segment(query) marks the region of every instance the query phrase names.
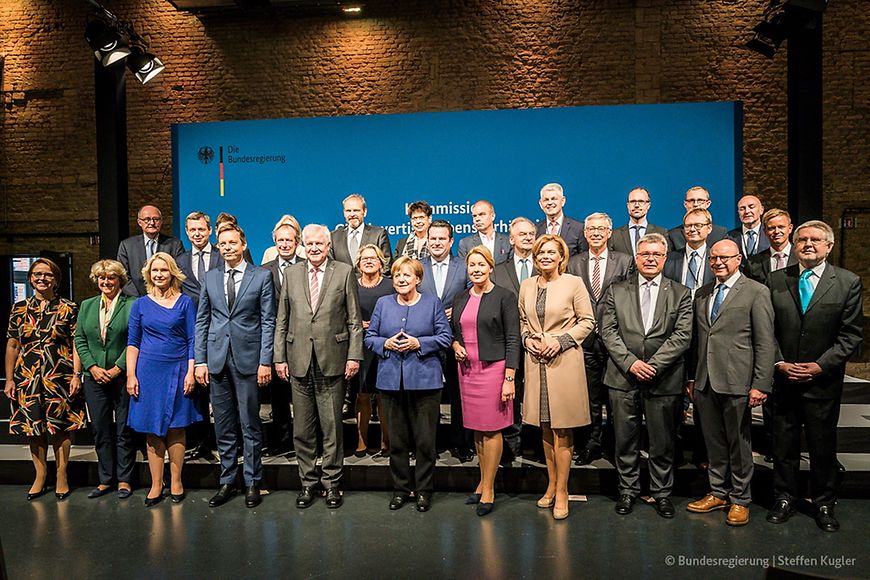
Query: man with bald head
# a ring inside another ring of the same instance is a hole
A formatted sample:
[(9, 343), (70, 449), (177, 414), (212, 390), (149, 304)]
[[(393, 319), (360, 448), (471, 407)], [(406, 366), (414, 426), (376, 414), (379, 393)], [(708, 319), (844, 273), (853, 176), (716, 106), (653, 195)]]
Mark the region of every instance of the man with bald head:
[[(694, 186), (689, 188), (686, 192), (684, 200), (684, 207), (686, 212), (696, 209), (702, 209), (708, 211), (712, 203), (709, 191), (705, 188), (701, 186)], [(679, 251), (684, 249), (687, 244), (684, 227), (681, 224), (668, 231), (668, 237), (669, 247), (671, 251)], [(708, 246), (711, 246), (717, 242), (727, 237), (727, 229), (723, 226), (711, 223), (710, 230), (707, 239)]]
[(709, 253), (709, 266), (716, 280), (700, 288), (694, 297), (694, 318), (692, 346), (690, 350), (687, 391), (697, 408), (709, 459), (708, 473), (710, 492), (700, 500), (687, 504), (688, 512), (703, 513), (729, 508), (726, 524), (739, 527), (749, 522), (750, 484), (753, 472), (753, 462), (750, 437), (751, 421), (750, 408), (763, 404), (772, 389), (775, 352), (773, 309), (767, 287), (744, 276), (740, 271), (742, 259), (736, 241), (722, 240), (713, 245)]
[(495, 230), (495, 211), (492, 203), (486, 200), (479, 200), (472, 207), (472, 220), (476, 232), (460, 240), (458, 251), (459, 258), (464, 261), (471, 249), (482, 244), (489, 249), (496, 265), (505, 262), (509, 259), (511, 251), (511, 242), (508, 234), (500, 233)]
[(129, 281), (123, 289), (124, 294), (131, 296), (143, 296), (147, 294), (145, 283), (141, 270), (148, 259), (156, 252), (165, 252), (175, 257), (183, 253), (184, 249), (181, 241), (174, 237), (165, 235), (160, 232), (163, 222), (162, 212), (155, 205), (144, 205), (137, 214), (137, 222), (143, 234), (133, 236), (122, 241), (118, 247), (117, 259), (125, 268), (129, 276)]
[(749, 258), (769, 248), (770, 242), (762, 226), (762, 217), (764, 213), (764, 208), (759, 198), (753, 195), (744, 195), (737, 203), (738, 216), (742, 225), (728, 232), (727, 237), (736, 243), (740, 251), (743, 261), (741, 268), (745, 270)]

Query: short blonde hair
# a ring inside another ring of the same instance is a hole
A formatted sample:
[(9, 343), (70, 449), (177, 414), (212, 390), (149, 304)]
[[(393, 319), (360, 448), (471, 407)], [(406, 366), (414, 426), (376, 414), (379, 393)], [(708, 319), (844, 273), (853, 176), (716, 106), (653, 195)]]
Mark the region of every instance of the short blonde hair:
[(125, 286), (129, 280), (126, 270), (120, 262), (110, 259), (100, 259), (91, 266), (89, 277), (92, 282), (97, 284), (99, 276), (117, 277), (121, 286)]
[(467, 267), (470, 258), (474, 255), (480, 255), (492, 270), (495, 265), (493, 257), (491, 252), (485, 245), (479, 245), (474, 247), (470, 250), (466, 256), (465, 261)]
[(536, 240), (531, 251), (535, 262), (537, 263), (537, 257), (543, 246), (549, 242), (554, 242), (557, 244), (558, 250), (562, 259), (559, 264), (559, 273), (564, 274), (567, 269), (568, 261), (570, 256), (568, 246), (561, 236), (553, 234), (544, 234)]
[(216, 234), (217, 239), (223, 233), (227, 231), (234, 231), (239, 233), (240, 240), (245, 247), (246, 245), (246, 237), (241, 227), (235, 222), (231, 222), (227, 221), (227, 222), (222, 223), (218, 226)]
[(772, 219), (779, 217), (785, 217), (790, 225), (792, 223), (790, 215), (787, 211), (779, 208), (773, 208), (768, 210), (763, 214), (762, 219), (762, 223), (766, 226), (768, 222)]
[(706, 225), (712, 225), (713, 221), (712, 214), (707, 209), (699, 208), (694, 208), (687, 211), (684, 216), (682, 220), (684, 225), (687, 218), (693, 215), (699, 215), (703, 217), (706, 221)]
[(413, 258), (406, 256), (402, 256), (393, 263), (391, 270), (391, 276), (394, 277), (398, 271), (404, 267), (409, 267), (422, 283), (424, 272), (421, 262)]
[(157, 252), (148, 259), (142, 269), (142, 274), (145, 281), (147, 291), (150, 295), (155, 287), (150, 272), (153, 262), (159, 259), (164, 261), (167, 265), (172, 277), (170, 286), (174, 292), (179, 293), (181, 292), (182, 283), (186, 278), (178, 266), (174, 258), (169, 254), (165, 252)]
[(377, 257), (381, 264), (381, 269), (385, 268), (388, 262), (388, 261), (381, 249), (377, 245), (373, 244), (366, 244), (360, 247), (354, 259), (354, 266), (358, 271), (360, 265), (362, 253), (365, 250), (373, 249), (376, 253)]

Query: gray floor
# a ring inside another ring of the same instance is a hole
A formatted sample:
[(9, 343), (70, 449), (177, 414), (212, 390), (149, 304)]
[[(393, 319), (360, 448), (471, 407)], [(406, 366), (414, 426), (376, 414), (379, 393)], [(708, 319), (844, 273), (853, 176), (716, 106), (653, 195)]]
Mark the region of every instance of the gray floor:
[(377, 492), (348, 492), (343, 509), (330, 511), (319, 501), (307, 511), (291, 507), (296, 493), (285, 491), (271, 493), (256, 510), (245, 509), (241, 497), (214, 511), (206, 505), (212, 490), (195, 490), (179, 506), (165, 502), (147, 511), (143, 506), (144, 489), (122, 503), (113, 496), (88, 501), (82, 489), (60, 504), (51, 494), (29, 503), (24, 500), (26, 486), (0, 486), (0, 533), (10, 578), (420, 578), (624, 578), (647, 577), (762, 578), (766, 564), (832, 577), (869, 577), (870, 556), (866, 553), (870, 527), (870, 500), (842, 500), (838, 508), (843, 528), (836, 535), (817, 530), (811, 517), (799, 514), (786, 524), (776, 527), (764, 521), (765, 509), (752, 505), (750, 525), (743, 528), (728, 528), (721, 513), (701, 515), (683, 512), (689, 498), (674, 498), (679, 514), (671, 521), (658, 517), (651, 506), (641, 505), (628, 517), (614, 515), (612, 499), (591, 495), (587, 502), (572, 502), (570, 518), (560, 523), (534, 505), (535, 495), (499, 496), (494, 513), (479, 519), (459, 494), (436, 494), (432, 511), (421, 515), (408, 506), (394, 513), (387, 510), (388, 494)]

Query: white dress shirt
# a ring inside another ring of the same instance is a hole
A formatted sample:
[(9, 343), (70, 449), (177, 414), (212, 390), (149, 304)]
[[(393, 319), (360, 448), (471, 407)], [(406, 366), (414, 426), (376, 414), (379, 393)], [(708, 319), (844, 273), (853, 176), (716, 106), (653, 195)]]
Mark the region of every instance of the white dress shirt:
[[(324, 272), (328, 262), (328, 259), (323, 261), (318, 267), (318, 271), (316, 275), (317, 279), (319, 292), (322, 294), (323, 290), (323, 284)], [(312, 275), (313, 268), (312, 264), (306, 260), (307, 276), (307, 281), (310, 288), (311, 273)]]
[[(518, 281), (522, 281), (521, 275), (522, 269), (522, 263), (524, 259), (520, 257), (515, 253), (513, 253), (513, 260)], [(530, 278), (533, 274), (534, 265), (533, 264), (533, 259), (531, 254), (525, 258), (528, 265), (528, 275)]]
[[(608, 249), (605, 247), (604, 251), (600, 255), (599, 269), (601, 278), (602, 286), (604, 280), (608, 255)], [(596, 260), (592, 252), (589, 252), (588, 267), (588, 272), (590, 283), (592, 282), (594, 269)]]
[[(812, 269), (813, 275), (809, 276), (809, 281), (812, 286), (813, 290), (815, 290), (824, 271), (826, 267), (826, 261), (824, 261)], [(807, 269), (802, 264), (800, 267), (800, 275)]]
[[(663, 276), (660, 272), (656, 277), (651, 280), (655, 283), (650, 288), (650, 307), (649, 326), (645, 326), (644, 331), (645, 335), (649, 330), (654, 322), (654, 315), (656, 308), (659, 291), (663, 280)], [(649, 281), (640, 274), (638, 274), (639, 293), (639, 300), (642, 304), (642, 298), (644, 291), (644, 285)], [(641, 315), (643, 320), (643, 312), (641, 309)]]
[(438, 297), (440, 300), (442, 298), (444, 289), (446, 285), (446, 280), (448, 275), (450, 256), (449, 253), (442, 261), (438, 262), (433, 257), (431, 261), (433, 274), (433, 279)]
[(201, 250), (193, 249), (192, 252), (192, 261), (191, 265), (196, 279), (200, 280), (202, 276), (205, 272), (198, 272), (198, 262), (199, 254), (202, 253), (204, 266), (206, 273), (209, 269), (210, 265), (210, 258), (211, 254), (214, 249), (210, 243), (207, 243)]
[(707, 246), (705, 242), (698, 249), (693, 249), (688, 245), (686, 245), (684, 253), (683, 270), (683, 274), (680, 281), (689, 288), (687, 281), (689, 270), (689, 265), (692, 252), (697, 252), (698, 256), (698, 263), (696, 275), (697, 285), (695, 288), (689, 287), (694, 297), (694, 290), (702, 285), (707, 266)]
[(779, 252), (775, 251), (771, 246), (770, 251), (770, 272), (778, 270), (777, 263), (776, 254), (781, 252), (785, 255), (784, 266), (787, 265), (790, 254), (791, 256), (792, 246), (789, 242)]
[(233, 269), (237, 272), (234, 276), (234, 282), (236, 293), (236, 299), (238, 299), (239, 288), (246, 269), (248, 265), (244, 258), (236, 267), (232, 268), (227, 264), (225, 263), (224, 267), (223, 286), (226, 301), (226, 289), (229, 276), (229, 270)]
[(357, 244), (358, 248), (362, 246), (362, 237), (363, 231), (365, 224), (361, 222), (360, 226), (355, 229), (347, 228), (347, 248), (351, 258), (351, 260), (354, 260), (356, 256), (351, 252), (351, 243), (352, 237), (354, 232), (356, 232), (357, 240)]
[(481, 241), (481, 245), (484, 245), (490, 252), (494, 258), (495, 254), (495, 231), (494, 228), (490, 237), (487, 237), (483, 234), (478, 232), (478, 236)]

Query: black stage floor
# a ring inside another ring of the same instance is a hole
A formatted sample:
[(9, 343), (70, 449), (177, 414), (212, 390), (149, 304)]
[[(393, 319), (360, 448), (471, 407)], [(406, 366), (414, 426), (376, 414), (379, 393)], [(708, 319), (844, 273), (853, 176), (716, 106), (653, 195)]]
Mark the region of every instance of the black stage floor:
[(59, 504), (51, 494), (29, 503), (24, 500), (26, 486), (0, 485), (0, 532), (10, 579), (73, 578), (383, 578), (560, 578), (763, 578), (766, 565), (833, 578), (870, 576), (870, 556), (867, 552), (870, 500), (842, 500), (837, 508), (843, 528), (833, 535), (819, 531), (810, 517), (800, 514), (780, 527), (764, 522), (765, 509), (753, 503), (750, 524), (742, 529), (725, 526), (723, 513), (693, 514), (683, 511), (690, 498), (674, 497), (679, 514), (672, 520), (660, 519), (650, 505), (638, 505), (630, 516), (616, 516), (611, 499), (592, 495), (587, 502), (572, 502), (570, 518), (555, 522), (548, 510), (537, 509), (534, 495), (501, 495), (492, 514), (480, 519), (458, 493), (437, 493), (431, 512), (420, 514), (410, 506), (390, 513), (387, 492), (347, 492), (343, 509), (327, 510), (321, 499), (307, 511), (293, 508), (294, 491), (272, 492), (257, 509), (246, 509), (240, 496), (218, 510), (207, 507), (212, 490), (192, 490), (182, 504), (163, 503), (147, 511), (143, 506), (144, 490), (123, 502), (112, 495), (89, 501), (82, 492)]

